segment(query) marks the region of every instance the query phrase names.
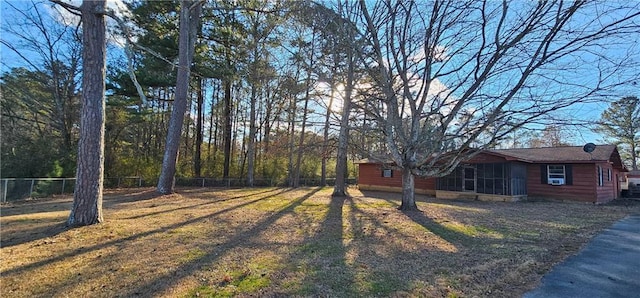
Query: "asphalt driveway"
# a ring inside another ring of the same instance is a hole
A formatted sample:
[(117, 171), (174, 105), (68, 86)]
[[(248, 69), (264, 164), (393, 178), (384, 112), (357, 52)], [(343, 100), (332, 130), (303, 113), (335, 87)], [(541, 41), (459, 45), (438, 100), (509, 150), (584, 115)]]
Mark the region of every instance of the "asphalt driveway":
[(538, 288), (524, 295), (525, 298), (550, 297), (640, 297), (640, 215), (631, 215), (619, 221), (595, 237), (576, 255), (555, 266), (548, 274), (543, 277), (541, 284)]

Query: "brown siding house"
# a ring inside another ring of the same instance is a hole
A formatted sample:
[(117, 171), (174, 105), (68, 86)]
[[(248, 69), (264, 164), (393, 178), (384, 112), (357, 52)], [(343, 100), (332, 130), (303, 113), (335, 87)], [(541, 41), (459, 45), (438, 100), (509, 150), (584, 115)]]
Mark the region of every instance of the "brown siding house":
[[(581, 146), (515, 149), (499, 149), (483, 151), (454, 170), (450, 175), (439, 178), (417, 178), (415, 188), (417, 193), (431, 194), (441, 198), (469, 198), (481, 200), (491, 200), (510, 201), (528, 198), (547, 198), (597, 203), (610, 201), (620, 196), (621, 192), (620, 178), (626, 170), (622, 163), (616, 145), (598, 145), (592, 153), (585, 153)], [(368, 160), (359, 161), (359, 187), (363, 189), (393, 191), (401, 191), (401, 173), (388, 166)]]
[[(402, 192), (402, 172), (400, 171), (394, 170), (379, 163), (367, 161), (361, 161), (359, 165), (358, 184), (360, 189), (367, 190), (374, 190), (396, 192)], [(416, 177), (415, 182), (415, 189), (416, 193), (435, 195), (435, 190), (436, 180), (432, 178), (422, 178)]]

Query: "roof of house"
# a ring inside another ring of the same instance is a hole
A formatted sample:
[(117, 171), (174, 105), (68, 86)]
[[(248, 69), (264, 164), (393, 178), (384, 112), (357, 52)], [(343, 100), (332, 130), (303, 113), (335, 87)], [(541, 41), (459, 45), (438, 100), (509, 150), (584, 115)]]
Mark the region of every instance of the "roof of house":
[[(606, 162), (612, 162), (617, 167), (624, 170), (616, 145), (597, 145), (592, 153), (588, 153), (583, 150), (583, 146), (568, 146), (554, 147), (532, 148), (504, 149), (490, 149), (483, 152), (503, 157), (508, 160), (515, 160), (530, 163), (583, 163)], [(355, 163), (380, 163), (370, 159), (364, 159)]]
[[(369, 158), (365, 158), (354, 162), (356, 164), (367, 164), (371, 163), (376, 164), (381, 164), (383, 163), (379, 161), (374, 159)], [(384, 163), (393, 164), (393, 161), (389, 161), (387, 162)]]
[(502, 156), (508, 159), (518, 160), (531, 163), (554, 163), (558, 162), (569, 163), (580, 163), (585, 162), (589, 163), (596, 162), (605, 162), (609, 161), (614, 163), (614, 165), (623, 168), (620, 156), (615, 145), (597, 145), (592, 153), (585, 152), (582, 146), (570, 146), (554, 147), (532, 148), (506, 149), (495, 149), (487, 150), (486, 152)]

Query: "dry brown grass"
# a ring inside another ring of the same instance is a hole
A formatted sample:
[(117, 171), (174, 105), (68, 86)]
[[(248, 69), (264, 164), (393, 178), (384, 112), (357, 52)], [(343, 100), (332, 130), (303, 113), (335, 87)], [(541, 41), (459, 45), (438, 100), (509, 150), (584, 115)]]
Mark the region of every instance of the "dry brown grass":
[(181, 189), (174, 195), (156, 196), (152, 189), (120, 190), (106, 192), (104, 204), (106, 223), (68, 230), (63, 226), (72, 202), (68, 196), (2, 205), (0, 221), (2, 231), (0, 277), (0, 289), (2, 297), (113, 297), (148, 296), (161, 297), (217, 296), (341, 296), (514, 297), (532, 289), (553, 265), (576, 252), (596, 233), (628, 214), (640, 212), (640, 205), (617, 204), (600, 206), (560, 202), (503, 203), (439, 200), (420, 196), (419, 206), (423, 212), (403, 213), (397, 210), (399, 194), (351, 191), (352, 198), (331, 199), (331, 189), (307, 188), (296, 189), (259, 188), (230, 190), (210, 189)]

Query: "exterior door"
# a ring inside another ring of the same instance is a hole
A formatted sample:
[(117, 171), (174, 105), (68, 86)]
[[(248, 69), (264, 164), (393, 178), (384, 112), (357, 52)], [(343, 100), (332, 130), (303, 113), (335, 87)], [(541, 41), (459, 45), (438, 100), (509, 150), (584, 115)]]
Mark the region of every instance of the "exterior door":
[(476, 170), (474, 166), (466, 166), (464, 167), (463, 180), (463, 191), (470, 192), (475, 192), (476, 190)]

